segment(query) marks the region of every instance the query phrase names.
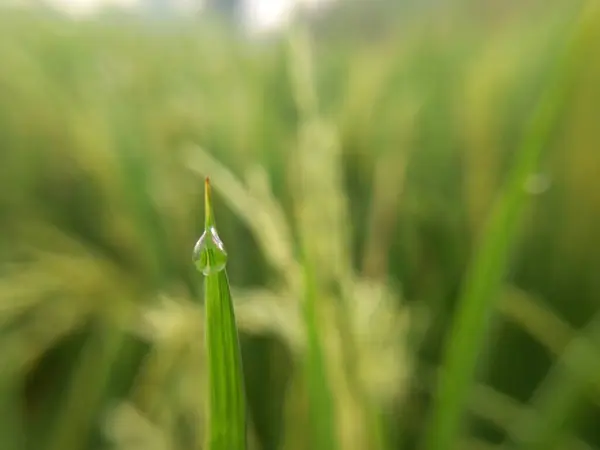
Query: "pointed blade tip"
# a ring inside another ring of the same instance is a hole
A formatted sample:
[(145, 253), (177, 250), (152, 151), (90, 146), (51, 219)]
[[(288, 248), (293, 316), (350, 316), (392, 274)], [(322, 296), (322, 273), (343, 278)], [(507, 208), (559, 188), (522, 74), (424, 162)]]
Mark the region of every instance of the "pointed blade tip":
[(205, 180), (205, 224), (206, 228), (214, 225), (214, 219), (212, 209), (211, 194), (211, 190), (210, 177), (206, 175)]

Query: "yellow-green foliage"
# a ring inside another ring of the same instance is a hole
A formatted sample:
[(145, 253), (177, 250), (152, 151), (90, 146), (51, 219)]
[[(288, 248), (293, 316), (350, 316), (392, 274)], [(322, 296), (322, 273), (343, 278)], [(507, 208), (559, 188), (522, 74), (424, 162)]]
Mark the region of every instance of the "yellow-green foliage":
[[(429, 15), (379, 41), (344, 45), (342, 40), (312, 42), (301, 32), (282, 42), (244, 43), (215, 28), (152, 26), (112, 18), (90, 24), (1, 12), (0, 25), (0, 413), (0, 449), (70, 450), (103, 448), (163, 450), (200, 448), (204, 439), (205, 360), (201, 279), (189, 257), (202, 228), (202, 177), (212, 177), (220, 234), (231, 254), (227, 264), (240, 332), (249, 411), (249, 448), (370, 450), (410, 448), (423, 437), (442, 349), (466, 267), (491, 209), (509, 173), (558, 53), (570, 32), (571, 15), (549, 13), (484, 22)], [(509, 435), (516, 445), (542, 442), (550, 423), (554, 447), (568, 450), (599, 442), (598, 385), (587, 372), (597, 366), (598, 350), (587, 342), (597, 338), (593, 321), (582, 338), (577, 331), (598, 311), (600, 256), (595, 247), (600, 238), (600, 51), (585, 54), (572, 89), (543, 148), (542, 162), (523, 187), (530, 196), (502, 285), (498, 288), (493, 336), (480, 359), (485, 368), (462, 399), (470, 425), (449, 448), (476, 448)], [(574, 383), (554, 374), (540, 394), (528, 401), (556, 359), (579, 373)], [(600, 21), (592, 22), (590, 41), (600, 42)], [(565, 397), (548, 396), (555, 386)]]

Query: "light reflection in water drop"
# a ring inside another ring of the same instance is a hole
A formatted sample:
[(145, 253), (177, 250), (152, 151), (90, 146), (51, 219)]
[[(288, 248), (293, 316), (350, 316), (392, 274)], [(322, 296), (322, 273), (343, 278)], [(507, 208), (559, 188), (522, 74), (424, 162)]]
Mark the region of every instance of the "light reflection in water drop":
[(198, 270), (206, 276), (220, 272), (225, 268), (227, 261), (227, 253), (223, 244), (214, 226), (212, 226), (205, 231), (195, 245), (193, 253), (193, 260)]

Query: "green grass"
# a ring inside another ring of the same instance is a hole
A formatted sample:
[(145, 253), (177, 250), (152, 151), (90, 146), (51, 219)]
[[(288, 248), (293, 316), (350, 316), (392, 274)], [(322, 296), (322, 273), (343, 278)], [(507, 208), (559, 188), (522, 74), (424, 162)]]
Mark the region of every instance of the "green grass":
[(580, 70), (582, 58), (586, 58), (590, 48), (589, 39), (589, 17), (582, 13), (584, 20), (574, 26), (576, 35), (565, 49), (560, 51), (561, 57), (550, 75), (550, 79), (525, 131), (523, 140), (517, 152), (517, 157), (506, 184), (492, 210), (481, 241), (469, 266), (458, 303), (453, 324), (448, 336), (447, 351), (442, 368), (437, 401), (432, 411), (432, 422), (424, 437), (424, 448), (431, 450), (452, 449), (461, 431), (461, 419), (470, 388), (473, 384), (478, 360), (489, 333), (489, 327), (506, 269), (521, 223), (521, 218), (530, 196), (525, 188), (528, 178), (538, 170), (538, 164), (555, 128), (568, 96), (573, 88), (573, 70)]
[(209, 179), (205, 180), (205, 229), (194, 250), (194, 259), (198, 271), (204, 275), (205, 326), (206, 332), (208, 384), (208, 401), (207, 450), (245, 450), (247, 446), (246, 406), (241, 356), (238, 339), (238, 334), (235, 316), (226, 269), (228, 255), (218, 235), (213, 212)]
[[(5, 12), (0, 17), (0, 332), (0, 410), (7, 419), (0, 428), (1, 449), (182, 450), (202, 448), (384, 450), (490, 448), (598, 448), (597, 338), (587, 325), (598, 312), (600, 260), (593, 244), (600, 240), (599, 151), (600, 57), (588, 48), (600, 39), (598, 16), (575, 28), (585, 39), (558, 56), (571, 37), (573, 4), (515, 9), (505, 14), (483, 9), (472, 15), (456, 6), (456, 15), (422, 11), (381, 37), (344, 39), (342, 27), (326, 38), (315, 38), (296, 28), (283, 42), (250, 44), (216, 27), (179, 26), (165, 33), (132, 21), (78, 23)], [(209, 244), (194, 264), (189, 254), (204, 223)], [(206, 176), (214, 188), (208, 214), (200, 208)], [(217, 216), (219, 242), (209, 230)]]

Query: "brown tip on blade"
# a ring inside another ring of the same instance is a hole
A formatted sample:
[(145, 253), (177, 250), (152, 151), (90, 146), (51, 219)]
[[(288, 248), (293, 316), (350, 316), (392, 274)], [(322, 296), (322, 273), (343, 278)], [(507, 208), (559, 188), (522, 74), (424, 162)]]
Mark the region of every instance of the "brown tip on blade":
[(210, 178), (207, 176), (205, 179), (205, 227), (214, 226), (214, 219), (212, 215), (211, 195), (211, 191)]
[(208, 204), (210, 202), (211, 192), (210, 178), (208, 176), (206, 177), (205, 178), (205, 200)]

